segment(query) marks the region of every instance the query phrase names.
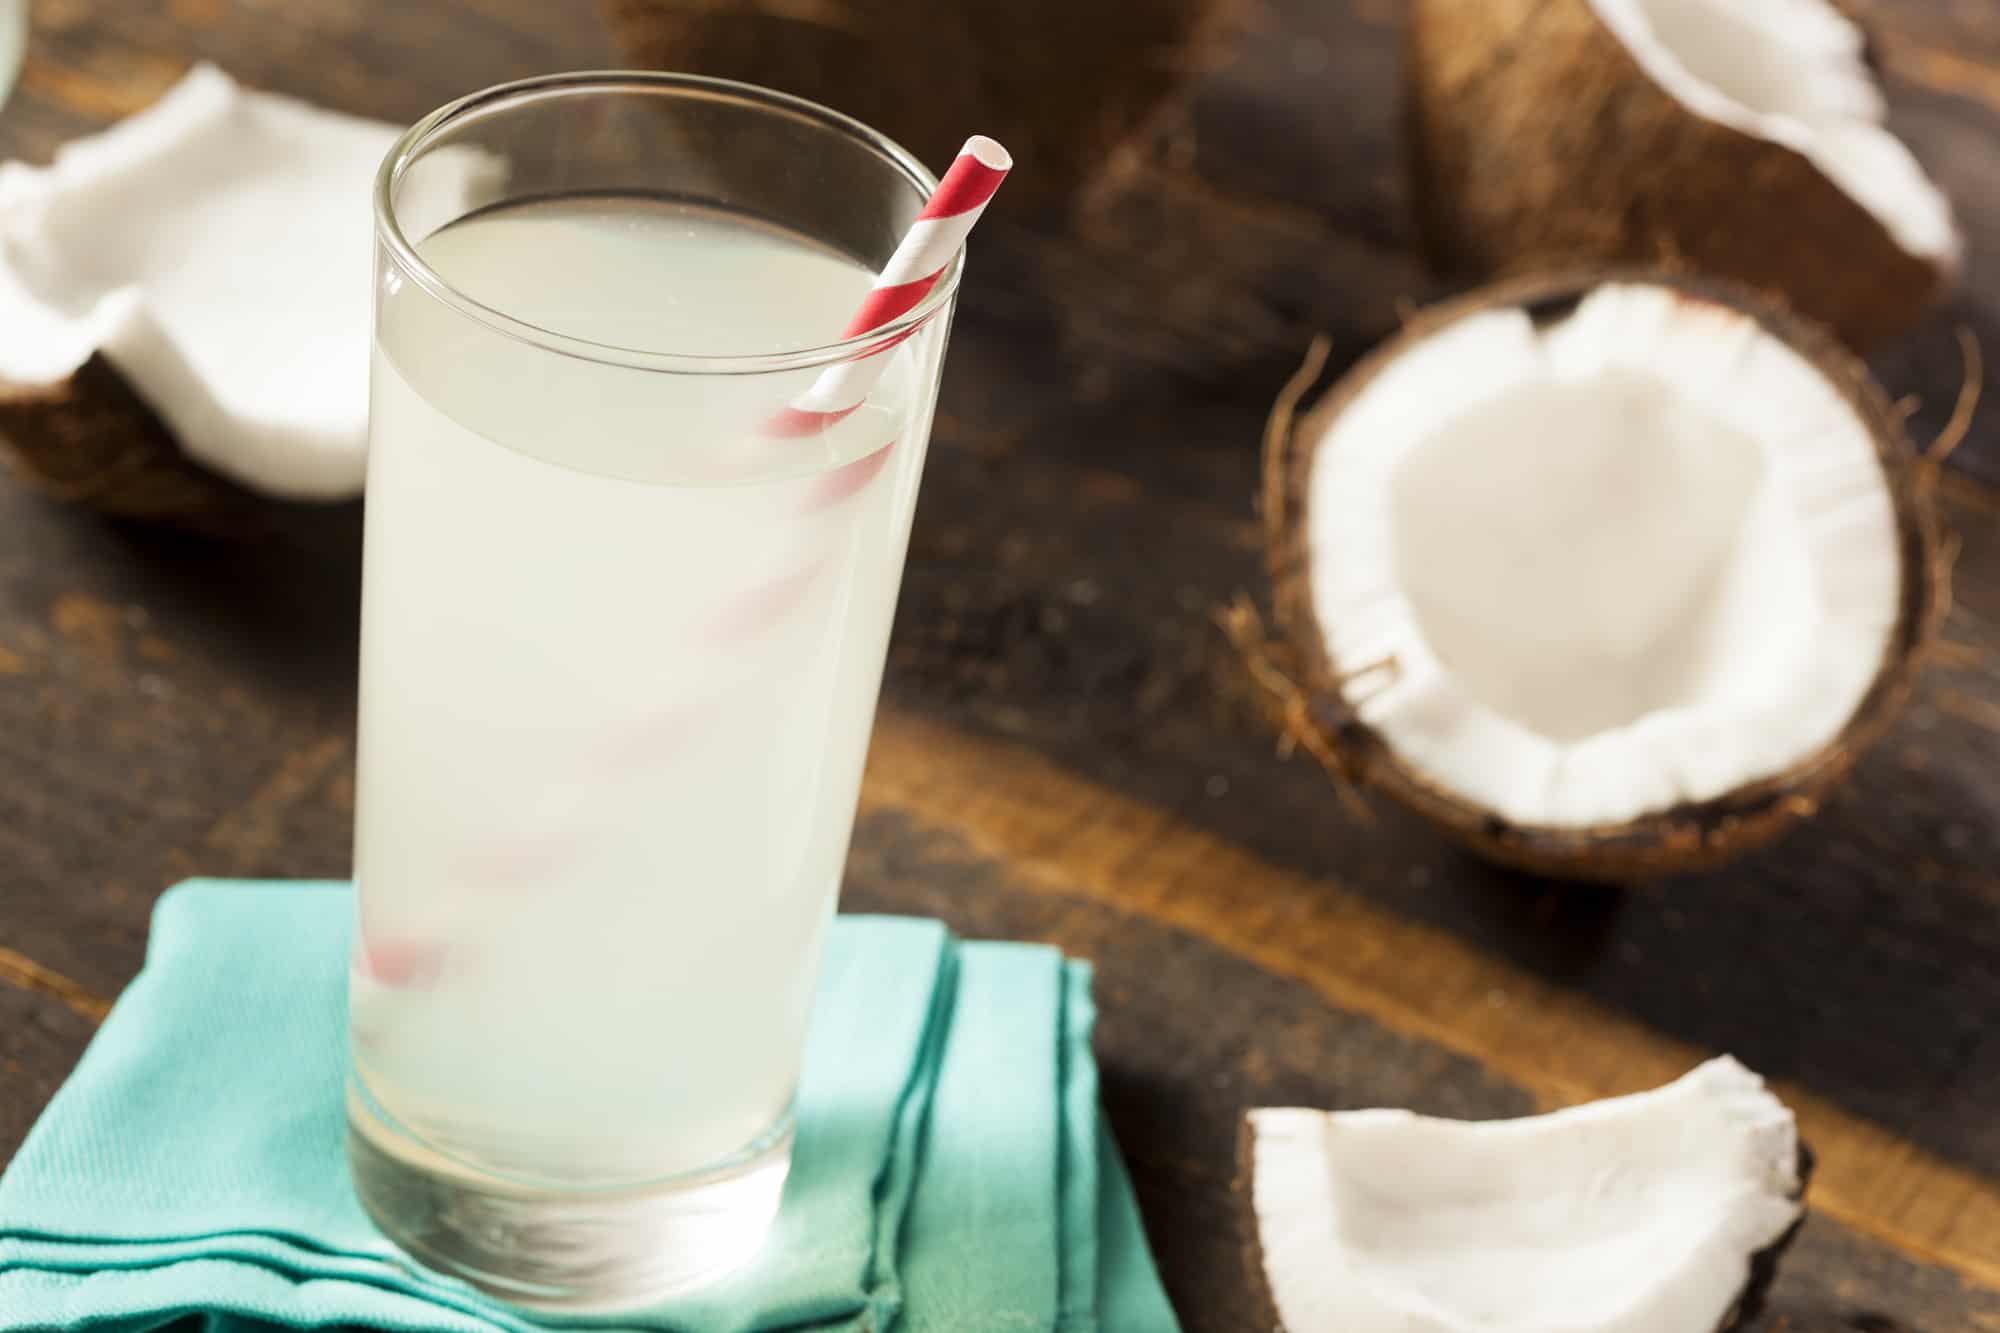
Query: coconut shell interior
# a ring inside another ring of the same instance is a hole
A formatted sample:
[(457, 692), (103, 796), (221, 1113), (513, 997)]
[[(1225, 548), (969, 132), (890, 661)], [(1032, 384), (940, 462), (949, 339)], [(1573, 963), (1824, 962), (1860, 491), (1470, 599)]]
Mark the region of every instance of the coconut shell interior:
[[(1347, 373), (1304, 416), (1276, 412), (1266, 441), (1263, 505), (1268, 569), (1279, 640), (1272, 648), (1275, 667), (1295, 684), (1301, 706), (1292, 710), (1292, 725), (1312, 728), (1306, 746), (1343, 779), (1388, 794), (1484, 856), (1506, 865), (1565, 878), (1620, 882), (1715, 866), (1770, 840), (1818, 808), (1905, 704), (1947, 602), (1948, 588), (1931, 491), (1931, 472), (1908, 441), (1901, 413), (1838, 338), (1734, 283), (1653, 272), (1616, 269), (1503, 283), (1426, 310)], [(1613, 827), (1571, 828), (1516, 825), (1446, 790), (1406, 763), (1346, 698), (1313, 609), (1307, 544), (1309, 480), (1315, 449), (1330, 423), (1382, 369), (1419, 340), (1469, 315), (1493, 308), (1520, 307), (1541, 319), (1558, 318), (1606, 281), (1656, 284), (1746, 313), (1823, 373), (1866, 425), (1884, 470), (1897, 526), (1901, 592), (1897, 619), (1881, 664), (1859, 707), (1828, 744), (1785, 771), (1707, 801), (1686, 803)]]
[(1776, 296), (1862, 350), (1911, 327), (1944, 290), (1950, 277), (1941, 265), (1905, 251), (1874, 216), (1795, 150), (1693, 114), (1654, 82), (1584, 0), (1411, 0), (1407, 32), (1406, 121), (1412, 195), (1420, 237), (1434, 266), (1481, 276), (1544, 272), (1592, 263), (1673, 266), (1739, 281)]

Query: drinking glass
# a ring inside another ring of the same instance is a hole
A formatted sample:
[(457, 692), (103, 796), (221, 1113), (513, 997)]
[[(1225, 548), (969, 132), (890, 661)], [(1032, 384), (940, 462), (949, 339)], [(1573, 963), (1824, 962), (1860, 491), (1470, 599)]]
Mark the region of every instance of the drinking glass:
[[(670, 74), (596, 73), (539, 78), (474, 94), (423, 119), (394, 146), (374, 186), (377, 250), (356, 801), (357, 933), (350, 988), (349, 1161), (360, 1200), (385, 1233), (418, 1259), (520, 1303), (568, 1308), (624, 1308), (717, 1276), (753, 1253), (774, 1217), (790, 1158), (793, 1104), (819, 954), (844, 863), (962, 257), (906, 316), (844, 342), (836, 334), (936, 183), (918, 162), (879, 134), (826, 108), (751, 86)], [(801, 436), (770, 425), (827, 367), (872, 354), (889, 360), (866, 402)]]

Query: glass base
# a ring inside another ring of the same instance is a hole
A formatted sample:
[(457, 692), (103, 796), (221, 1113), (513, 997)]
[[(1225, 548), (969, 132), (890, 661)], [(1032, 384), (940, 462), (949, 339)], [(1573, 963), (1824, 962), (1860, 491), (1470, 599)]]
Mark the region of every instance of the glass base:
[(587, 1312), (628, 1311), (714, 1280), (741, 1266), (757, 1252), (775, 1219), (791, 1156), (793, 1121), (789, 1111), (773, 1129), (741, 1152), (712, 1168), (623, 1189), (562, 1191), (530, 1186), (474, 1170), (413, 1140), (351, 1085), (348, 1092), (347, 1156), (355, 1189), (365, 1210), (388, 1238), (423, 1264), (511, 1303), (541, 1309)]

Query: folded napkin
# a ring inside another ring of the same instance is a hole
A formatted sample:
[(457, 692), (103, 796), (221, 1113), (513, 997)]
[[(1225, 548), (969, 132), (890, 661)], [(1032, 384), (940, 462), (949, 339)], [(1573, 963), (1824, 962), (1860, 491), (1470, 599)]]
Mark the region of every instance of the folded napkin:
[(352, 911), (347, 885), (193, 881), (167, 893), (156, 910), (146, 964), (0, 1180), (0, 1330), (153, 1330), (183, 1319), (210, 1333), (351, 1326), (411, 1333), (520, 1333), (546, 1326), (675, 1331), (800, 1329), (1140, 1333), (1174, 1329), (1121, 1164), (1097, 1110), (1088, 967), (1038, 946), (960, 942), (935, 921), (842, 917), (831, 932), (800, 1096), (794, 1167), (777, 1227), (755, 1264), (732, 1279), (638, 1316), (533, 1318), (406, 1260), (370, 1225), (350, 1190), (343, 1153), (344, 997)]

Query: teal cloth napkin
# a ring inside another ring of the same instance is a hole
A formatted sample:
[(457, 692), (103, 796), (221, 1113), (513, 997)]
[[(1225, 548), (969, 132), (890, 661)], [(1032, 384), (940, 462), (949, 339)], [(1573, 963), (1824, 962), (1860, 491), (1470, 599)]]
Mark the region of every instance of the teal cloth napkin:
[(1177, 1324), (1160, 1288), (1121, 1162), (1098, 1112), (1088, 967), (1041, 946), (961, 942), (935, 921), (843, 916), (831, 932), (801, 1089), (794, 1165), (778, 1225), (757, 1261), (734, 1278), (641, 1315), (539, 1321), (405, 1260), (368, 1222), (348, 1186), (342, 1145), (346, 970), (353, 908), (347, 885), (192, 881), (166, 893), (156, 909), (146, 963), (0, 1180), (0, 1333), (48, 1329), (139, 1333), (172, 1325), (215, 1333), (358, 1326), (407, 1333), (525, 1333), (550, 1324), (677, 1333), (795, 1329), (979, 1333), (1170, 1333)]

